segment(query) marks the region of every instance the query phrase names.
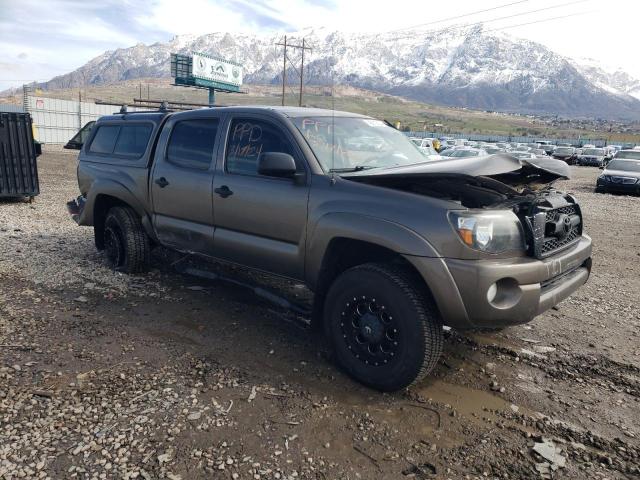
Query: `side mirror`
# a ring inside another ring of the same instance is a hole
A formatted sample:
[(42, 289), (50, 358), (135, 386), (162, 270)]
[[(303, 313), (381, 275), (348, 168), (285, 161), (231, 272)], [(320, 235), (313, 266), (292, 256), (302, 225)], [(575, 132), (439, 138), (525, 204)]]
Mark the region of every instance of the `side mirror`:
[(293, 178), (296, 174), (297, 170), (294, 158), (290, 155), (286, 153), (276, 152), (265, 152), (260, 154), (258, 161), (258, 174), (268, 176), (284, 178)]
[(81, 150), (83, 145), (82, 143), (72, 141), (68, 141), (63, 147), (65, 149), (77, 150)]
[(91, 121), (86, 124), (65, 144), (63, 148), (68, 149), (77, 150), (81, 150), (84, 144), (90, 133), (92, 128), (96, 122), (95, 121)]

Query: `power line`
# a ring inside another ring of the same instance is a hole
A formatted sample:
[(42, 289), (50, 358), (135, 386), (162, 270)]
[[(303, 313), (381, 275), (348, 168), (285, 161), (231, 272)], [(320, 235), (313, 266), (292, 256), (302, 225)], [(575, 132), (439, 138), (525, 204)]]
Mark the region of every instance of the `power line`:
[[(454, 25), (440, 29), (433, 30), (429, 30), (425, 33), (433, 34), (440, 33), (465, 27), (472, 27), (486, 24), (508, 19), (545, 11), (564, 7), (580, 3), (584, 3), (592, 0), (576, 0), (574, 1), (565, 3), (518, 13), (495, 18), (470, 24)], [(401, 37), (396, 37), (395, 40), (413, 37), (408, 34)]]
[(452, 20), (456, 20), (462, 18), (467, 17), (478, 14), (496, 10), (523, 3), (530, 1), (528, 0), (522, 0), (513, 2), (482, 10), (467, 13), (467, 14), (460, 15), (443, 19), (420, 24), (409, 27), (402, 28), (389, 31), (385, 33), (391, 33), (399, 31), (407, 30), (419, 27), (441, 23)]
[(486, 32), (498, 31), (529, 25), (540, 23), (567, 18), (571, 17), (584, 15), (597, 12), (599, 10), (590, 10), (592, 11), (579, 12), (566, 15), (562, 16), (553, 17), (545, 19), (513, 25), (486, 30)]

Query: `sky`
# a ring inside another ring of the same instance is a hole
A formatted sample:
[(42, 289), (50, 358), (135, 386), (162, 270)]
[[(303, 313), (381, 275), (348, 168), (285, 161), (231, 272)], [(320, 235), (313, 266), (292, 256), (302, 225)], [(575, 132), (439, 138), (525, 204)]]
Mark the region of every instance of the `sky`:
[(77, 68), (105, 51), (145, 43), (164, 42), (179, 34), (202, 34), (220, 31), (230, 32), (281, 33), (294, 32), (309, 27), (321, 27), (350, 32), (382, 32), (420, 25), (423, 29), (439, 29), (456, 24), (485, 22), (485, 30), (498, 29), (512, 35), (542, 43), (560, 54), (575, 58), (592, 58), (608, 68), (621, 68), (640, 79), (640, 65), (635, 50), (640, 43), (640, 0), (449, 0), (445, 1), (399, 0), (394, 2), (373, 0), (175, 0), (0, 0), (0, 90), (34, 81), (44, 81)]

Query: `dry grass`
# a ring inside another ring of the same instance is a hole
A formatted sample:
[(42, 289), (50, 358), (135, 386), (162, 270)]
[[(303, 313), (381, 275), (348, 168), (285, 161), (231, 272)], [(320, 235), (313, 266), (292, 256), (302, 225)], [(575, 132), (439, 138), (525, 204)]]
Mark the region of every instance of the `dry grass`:
[[(393, 122), (399, 121), (401, 125), (415, 131), (443, 131), (449, 133), (459, 133), (568, 138), (580, 137), (594, 139), (606, 139), (610, 141), (640, 143), (640, 131), (631, 133), (618, 133), (590, 128), (560, 128), (548, 125), (541, 119), (524, 116), (431, 105), (349, 86), (336, 86), (333, 98), (327, 86), (306, 86), (303, 102), (305, 106), (331, 108), (365, 114)], [(170, 79), (144, 79), (125, 81), (110, 85), (92, 86), (80, 90), (76, 89), (37, 91), (38, 95), (62, 99), (77, 100), (80, 92), (83, 101), (102, 101), (117, 104), (133, 104), (133, 98), (148, 98), (160, 100), (206, 104), (208, 99), (206, 90), (173, 86)], [(279, 85), (245, 85), (245, 94), (233, 94), (217, 93), (216, 102), (222, 105), (281, 105), (282, 91)], [(286, 88), (285, 101), (286, 105), (298, 105), (298, 95), (295, 85)], [(20, 95), (3, 99), (16, 103), (22, 102)]]

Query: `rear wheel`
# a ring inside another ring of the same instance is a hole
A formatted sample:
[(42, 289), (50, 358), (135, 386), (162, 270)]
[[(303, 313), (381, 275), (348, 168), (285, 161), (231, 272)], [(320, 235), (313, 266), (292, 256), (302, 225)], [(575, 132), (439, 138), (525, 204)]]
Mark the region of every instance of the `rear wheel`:
[(365, 264), (347, 270), (335, 280), (326, 297), (324, 313), (325, 331), (332, 347), (338, 364), (353, 378), (370, 387), (384, 391), (395, 391), (406, 387), (427, 375), (436, 365), (443, 348), (443, 335), (440, 317), (427, 291), (420, 283), (420, 279), (408, 267), (386, 264)]
[(103, 243), (106, 260), (112, 269), (128, 273), (137, 273), (145, 270), (148, 264), (150, 248), (149, 241), (139, 217), (134, 210), (128, 207), (113, 207), (107, 213), (103, 234)]

